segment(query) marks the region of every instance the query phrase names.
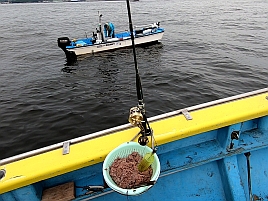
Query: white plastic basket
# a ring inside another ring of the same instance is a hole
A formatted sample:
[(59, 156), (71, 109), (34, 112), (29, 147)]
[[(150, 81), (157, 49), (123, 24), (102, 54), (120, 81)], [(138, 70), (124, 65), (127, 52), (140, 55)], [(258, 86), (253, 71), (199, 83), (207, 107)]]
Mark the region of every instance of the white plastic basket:
[[(103, 175), (106, 182), (109, 187), (115, 191), (121, 194), (128, 195), (138, 195), (146, 191), (150, 188), (152, 187), (152, 185), (148, 186), (145, 186), (133, 189), (125, 189), (118, 187), (116, 183), (114, 182), (109, 173), (109, 167), (111, 166), (115, 159), (119, 158), (117, 157), (123, 158), (127, 157), (129, 155), (133, 152), (137, 152), (142, 156), (149, 152), (153, 152), (151, 148), (147, 146), (142, 146), (139, 144), (135, 142), (127, 142), (122, 144), (109, 153), (105, 159), (103, 165)], [(160, 164), (158, 156), (155, 153), (154, 161), (151, 166), (153, 170), (153, 175), (152, 173), (151, 181), (155, 181), (158, 179), (160, 172)]]

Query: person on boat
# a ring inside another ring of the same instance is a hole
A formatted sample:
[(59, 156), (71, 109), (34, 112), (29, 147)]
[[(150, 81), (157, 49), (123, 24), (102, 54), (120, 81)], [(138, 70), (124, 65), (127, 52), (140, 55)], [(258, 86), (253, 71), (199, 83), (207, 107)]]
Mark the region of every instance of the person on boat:
[(110, 37), (114, 38), (115, 36), (114, 31), (114, 27), (113, 23), (109, 22), (105, 24), (104, 27), (104, 33), (105, 37)]

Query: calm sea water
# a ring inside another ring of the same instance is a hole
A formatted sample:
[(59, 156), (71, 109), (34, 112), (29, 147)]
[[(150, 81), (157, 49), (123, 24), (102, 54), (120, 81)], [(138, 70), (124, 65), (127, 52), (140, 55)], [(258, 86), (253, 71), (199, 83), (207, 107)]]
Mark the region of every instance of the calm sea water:
[[(98, 10), (103, 14), (103, 22), (112, 21), (115, 25), (117, 31), (122, 31), (128, 28), (127, 10), (125, 1), (111, 2), (95, 1), (97, 2), (18, 4), (0, 5), (0, 40), (1, 44), (0, 61), (0, 159), (66, 140), (81, 136), (104, 129), (127, 123), (129, 109), (137, 104), (133, 58), (131, 49), (124, 49), (113, 52), (91, 55), (80, 58), (70, 74), (61, 70), (65, 67), (65, 55), (57, 46), (57, 38), (64, 36), (75, 38), (83, 37), (91, 34), (98, 24)], [(148, 117), (221, 98), (267, 87), (268, 67), (268, 0), (230, 0), (220, 1), (198, 0), (142, 0), (131, 4), (132, 16), (134, 25), (146, 24), (159, 21), (166, 31), (161, 43), (150, 47), (137, 49), (139, 67)]]

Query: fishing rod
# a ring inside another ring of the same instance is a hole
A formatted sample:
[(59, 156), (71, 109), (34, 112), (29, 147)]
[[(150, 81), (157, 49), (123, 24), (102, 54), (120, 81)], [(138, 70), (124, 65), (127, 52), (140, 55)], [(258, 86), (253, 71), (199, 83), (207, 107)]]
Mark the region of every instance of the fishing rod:
[(141, 134), (141, 135), (138, 140), (138, 141), (142, 146), (146, 145), (149, 141), (147, 136), (151, 136), (152, 149), (153, 147), (154, 149), (153, 140), (153, 133), (148, 122), (145, 112), (145, 105), (143, 101), (143, 97), (142, 86), (138, 68), (137, 62), (135, 45), (134, 38), (134, 34), (132, 21), (130, 8), (130, 4), (129, 0), (126, 0), (127, 6), (128, 16), (129, 22), (129, 26), (131, 37), (133, 53), (135, 67), (136, 79), (136, 86), (138, 102), (138, 107), (134, 107), (130, 109), (130, 113), (129, 122), (133, 124), (138, 126), (141, 130), (139, 134)]

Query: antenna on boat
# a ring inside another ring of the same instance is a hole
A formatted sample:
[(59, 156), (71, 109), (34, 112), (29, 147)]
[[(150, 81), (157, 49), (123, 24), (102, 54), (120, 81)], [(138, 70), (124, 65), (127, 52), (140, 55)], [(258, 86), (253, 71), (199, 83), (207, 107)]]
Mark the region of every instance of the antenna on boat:
[(143, 95), (141, 81), (138, 68), (137, 62), (135, 45), (134, 38), (134, 34), (132, 21), (131, 16), (130, 5), (129, 0), (126, 0), (127, 6), (128, 16), (129, 22), (129, 26), (131, 37), (133, 53), (135, 67), (136, 77), (136, 86), (138, 102), (138, 106), (130, 109), (130, 113), (129, 120), (130, 123), (137, 126), (141, 129), (139, 134), (141, 134), (141, 135), (138, 140), (139, 144), (144, 146), (145, 145), (149, 142), (148, 137), (149, 136), (151, 136), (152, 149), (154, 149), (153, 138), (153, 132), (148, 122), (145, 112), (145, 105), (143, 101)]

